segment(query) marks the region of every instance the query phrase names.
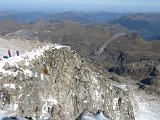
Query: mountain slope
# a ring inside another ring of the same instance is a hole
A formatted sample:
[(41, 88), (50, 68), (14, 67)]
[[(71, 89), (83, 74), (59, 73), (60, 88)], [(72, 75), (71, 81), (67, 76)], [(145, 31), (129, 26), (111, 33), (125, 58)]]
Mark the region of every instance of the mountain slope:
[(138, 14), (134, 14), (121, 17), (113, 22), (114, 23), (118, 23), (127, 28), (133, 31), (135, 31), (141, 34), (144, 38), (149, 40), (152, 39), (157, 39), (157, 35), (158, 37), (160, 34), (160, 13), (136, 13)]
[(160, 57), (160, 52), (159, 54), (160, 48), (160, 42), (158, 41), (145, 41), (135, 33), (131, 33), (129, 34), (119, 35), (119, 36), (117, 39), (116, 36), (113, 40), (113, 38), (108, 39), (111, 41), (107, 44), (106, 45), (107, 41), (101, 45), (101, 46), (94, 50), (96, 51), (102, 49), (101, 50), (103, 50), (98, 54), (94, 53), (93, 55), (92, 53), (92, 58), (100, 63), (101, 63), (102, 66), (109, 66), (120, 65), (120, 66), (127, 63), (137, 62), (149, 60), (158, 60)]
[(0, 20), (0, 35), (4, 35), (9, 33), (12, 32), (16, 31), (24, 27), (24, 24), (19, 23), (12, 20), (6, 19), (8, 20)]

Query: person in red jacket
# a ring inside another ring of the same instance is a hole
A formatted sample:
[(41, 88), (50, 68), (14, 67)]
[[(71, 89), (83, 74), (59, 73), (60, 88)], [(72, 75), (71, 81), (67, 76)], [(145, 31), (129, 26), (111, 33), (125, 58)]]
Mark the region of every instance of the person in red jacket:
[(11, 53), (9, 49), (8, 48), (8, 53), (9, 57), (11, 57)]

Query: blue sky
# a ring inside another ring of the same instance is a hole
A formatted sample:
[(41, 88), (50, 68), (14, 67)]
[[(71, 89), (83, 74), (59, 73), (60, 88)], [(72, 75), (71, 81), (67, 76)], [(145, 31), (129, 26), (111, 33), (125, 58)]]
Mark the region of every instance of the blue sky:
[(20, 3), (70, 3), (85, 4), (99, 4), (114, 5), (152, 5), (152, 6), (156, 5), (160, 5), (160, 0), (0, 0), (1, 3), (17, 3), (15, 2)]
[(98, 11), (121, 12), (160, 12), (160, 0), (0, 0), (0, 10), (7, 10), (30, 11), (34, 10), (39, 11), (52, 11), (57, 10), (61, 11), (70, 10), (76, 10), (87, 11), (85, 10), (92, 11)]

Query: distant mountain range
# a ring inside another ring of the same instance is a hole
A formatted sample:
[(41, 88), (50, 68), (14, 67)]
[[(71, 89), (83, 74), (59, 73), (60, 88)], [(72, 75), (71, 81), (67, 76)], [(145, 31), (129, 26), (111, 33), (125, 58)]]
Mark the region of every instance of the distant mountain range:
[(4, 11), (0, 11), (0, 20), (4, 20), (9, 19), (13, 20), (17, 22), (28, 22), (28, 23), (38, 19), (45, 16), (47, 14), (40, 12), (23, 12), (25, 13), (17, 12)]
[[(26, 13), (1, 11), (0, 14), (0, 22), (6, 20), (12, 20), (18, 24), (20, 23), (24, 23), (35, 24), (38, 22), (45, 23), (50, 23), (63, 22), (67, 21), (76, 22), (82, 24), (119, 24), (129, 30), (132, 31), (136, 32), (146, 40), (160, 40), (160, 13), (121, 13), (101, 12), (96, 12), (92, 13), (82, 12), (78, 12), (68, 11), (59, 13), (55, 13), (49, 14), (41, 12), (28, 12)], [(12, 27), (12, 29), (15, 29), (15, 27)]]
[(50, 14), (41, 19), (41, 18), (38, 20), (44, 20), (49, 22), (62, 21), (72, 21), (81, 23), (85, 24), (100, 23), (104, 23), (112, 20), (118, 18), (124, 14), (115, 13), (107, 12), (98, 12), (92, 13), (82, 12), (78, 12), (68, 11), (66, 12), (51, 14)]
[(139, 34), (143, 36), (143, 38), (148, 39), (146, 40), (156, 39), (160, 39), (160, 13), (136, 13), (138, 14), (126, 15), (128, 16), (123, 16), (113, 21), (112, 23), (116, 23), (120, 24), (125, 27), (133, 31), (135, 31), (139, 33)]
[(123, 15), (118, 13), (104, 12), (96, 12), (92, 13), (82, 12), (77, 12), (69, 11), (58, 13), (53, 13), (49, 14), (41, 12), (26, 12), (20, 13), (22, 12), (3, 11), (0, 11), (0, 20), (9, 19), (11, 19), (20, 22), (32, 22), (38, 20), (43, 20), (52, 22), (59, 21), (63, 21), (65, 20), (78, 22), (83, 23), (105, 23), (105, 22), (119, 17)]

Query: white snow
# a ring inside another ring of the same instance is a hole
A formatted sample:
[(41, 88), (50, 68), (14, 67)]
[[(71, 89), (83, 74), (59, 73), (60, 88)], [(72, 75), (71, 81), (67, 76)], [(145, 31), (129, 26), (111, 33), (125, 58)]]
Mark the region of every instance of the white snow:
[(25, 62), (26, 60), (25, 65), (27, 66), (31, 65), (30, 64), (29, 60), (26, 59)]
[(41, 80), (44, 80), (44, 74), (41, 74)]
[(54, 47), (52, 48), (58, 49), (66, 47), (67, 47), (71, 48), (68, 46), (63, 46), (59, 44), (55, 44), (53, 45)]
[(119, 98), (114, 98), (113, 101), (113, 110), (116, 110), (117, 105), (118, 101)]
[(19, 100), (22, 96), (22, 95), (21, 93), (18, 97)]
[(95, 118), (88, 116), (84, 116), (80, 119), (83, 120), (97, 120)]
[(18, 104), (15, 103), (13, 107), (14, 111), (16, 111), (18, 107)]
[(31, 71), (28, 69), (24, 70), (23, 71), (26, 76), (28, 76), (32, 77), (33, 74), (32, 71)]
[(96, 120), (110, 120), (104, 116), (102, 112), (100, 112), (100, 113), (96, 115)]
[(99, 74), (95, 72), (92, 72), (91, 76), (92, 84), (91, 88), (93, 89), (92, 99), (95, 101), (99, 101), (101, 98), (100, 87), (98, 78), (99, 76)]
[[(25, 52), (27, 53), (20, 54), (20, 56), (14, 56), (7, 59), (2, 59), (0, 62), (0, 72), (2, 72), (4, 76), (5, 75), (11, 75), (15, 76), (19, 73), (18, 72), (14, 72), (9, 70), (6, 70), (3, 68), (5, 65), (6, 64), (12, 65), (18, 68), (20, 67), (19, 64), (19, 62), (25, 65), (26, 66), (30, 66), (30, 64), (33, 68), (34, 67), (31, 63), (32, 60), (35, 59), (39, 58), (39, 57), (44, 55), (44, 51), (51, 49), (60, 49), (64, 47), (68, 47), (67, 46), (63, 46), (58, 44), (53, 44), (55, 45), (48, 45), (43, 47), (39, 47), (39, 48), (34, 50), (30, 52)], [(49, 99), (45, 100), (45, 103), (43, 107), (42, 112), (41, 118), (45, 119), (48, 118), (49, 118), (48, 113), (48, 108), (50, 108), (57, 104), (59, 102), (54, 98), (47, 98)], [(36, 75), (38, 74), (36, 73), (33, 74), (31, 70), (30, 72), (30, 69), (24, 69), (26, 70), (20, 69), (23, 70), (24, 74), (30, 76), (31, 76), (35, 74)], [(4, 84), (4, 87), (8, 87), (14, 89), (16, 89), (16, 85), (14, 84)], [(12, 109), (14, 110), (17, 110), (18, 106), (18, 104), (16, 103), (12, 105)], [(3, 114), (6, 112), (1, 112), (0, 110), (0, 117), (2, 116), (6, 116)], [(44, 77), (41, 73), (41, 78), (43, 81)], [(21, 93), (18, 97), (18, 98), (22, 97), (22, 95)], [(21, 86), (17, 86), (21, 89), (23, 88)]]
[(50, 32), (52, 31), (46, 30), (42, 31), (45, 32)]
[(88, 103), (88, 101), (84, 100), (83, 103)]
[(8, 87), (12, 89), (16, 89), (15, 84), (4, 84), (3, 87)]
[(39, 117), (42, 119), (49, 119), (50, 115), (49, 117), (48, 111), (48, 108), (50, 108), (54, 106), (55, 105), (57, 105), (58, 101), (54, 98), (49, 98), (45, 101), (45, 105), (44, 103), (42, 110), (42, 115)]
[(94, 73), (95, 74), (91, 74), (91, 79), (95, 81), (93, 82), (96, 84), (98, 84), (98, 80), (96, 74)]
[[(48, 45), (43, 47), (39, 47), (39, 49), (36, 49), (30, 52), (25, 52), (27, 53), (22, 54), (19, 56), (14, 56), (7, 59), (4, 59), (0, 61), (0, 72), (4, 73), (2, 74), (12, 75), (16, 76), (18, 73), (3, 69), (3, 66), (4, 68), (5, 64), (14, 65), (18, 68), (20, 67), (17, 65), (18, 62), (25, 61), (25, 65), (28, 66), (32, 63), (29, 62), (32, 61), (32, 60), (37, 58), (42, 55), (43, 55), (44, 51), (50, 49), (50, 48), (55, 49), (60, 49), (64, 47), (69, 47), (67, 46), (63, 46), (58, 44), (54, 44), (52, 45)], [(32, 75), (31, 71), (27, 70), (23, 71), (30, 76)]]
[(56, 105), (58, 102), (55, 98), (48, 98), (47, 102), (48, 102), (50, 106)]
[(19, 84), (19, 88), (22, 89), (22, 88)]
[(129, 87), (129, 86), (122, 84), (117, 84), (115, 83), (114, 85), (119, 88), (124, 89), (122, 90), (127, 91)]
[(3, 120), (4, 117), (6, 117), (7, 111), (0, 111), (0, 120)]
[(96, 90), (94, 90), (93, 95), (93, 100), (96, 101), (100, 100), (101, 98), (101, 94)]
[(136, 118), (135, 120), (160, 120), (160, 97), (158, 96), (151, 95), (141, 92), (136, 92), (136, 94), (134, 94), (134, 99), (135, 97), (136, 102), (138, 105), (138, 110), (135, 110), (135, 114)]
[(29, 97), (31, 95), (29, 94), (25, 96)]

